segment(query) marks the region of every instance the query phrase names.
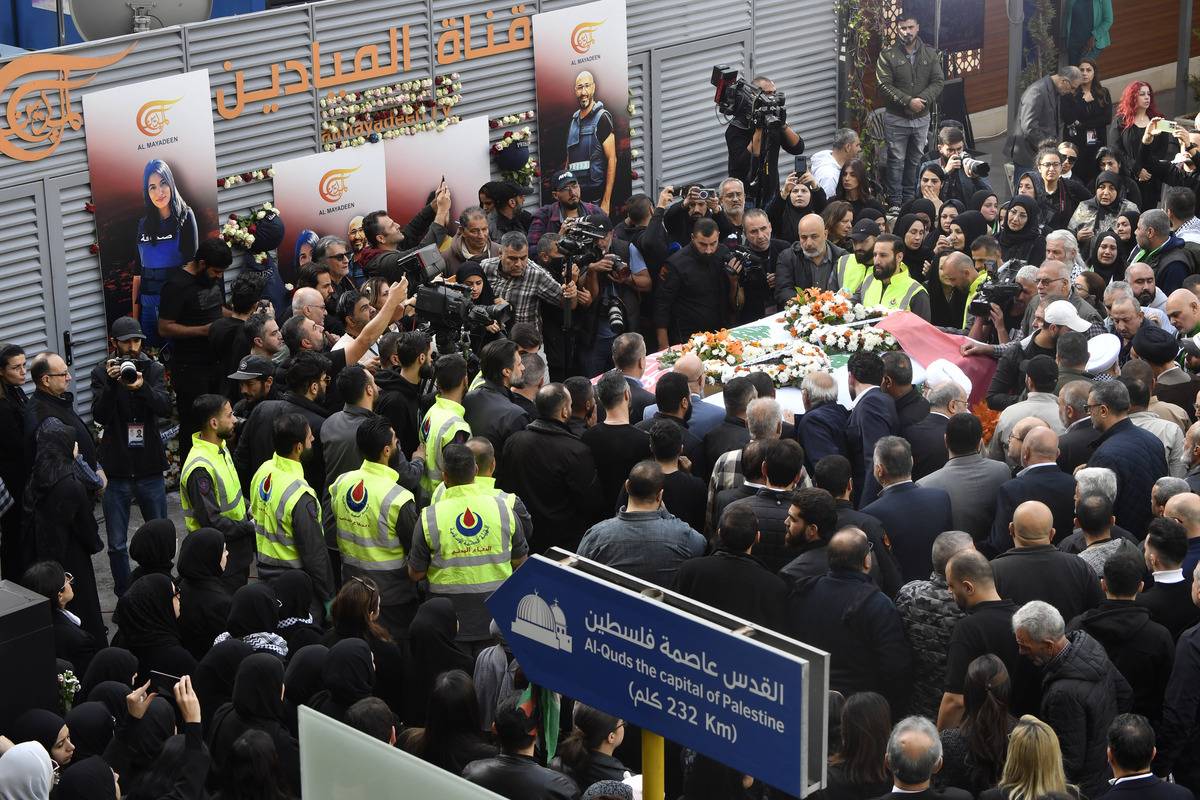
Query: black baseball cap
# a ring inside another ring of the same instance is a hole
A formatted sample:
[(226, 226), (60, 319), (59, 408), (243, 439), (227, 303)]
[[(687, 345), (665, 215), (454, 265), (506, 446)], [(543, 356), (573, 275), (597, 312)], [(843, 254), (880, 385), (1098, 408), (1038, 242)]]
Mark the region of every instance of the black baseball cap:
[(881, 233), (880, 227), (875, 221), (867, 219), (862, 219), (855, 223), (849, 235), (850, 239), (857, 242), (865, 241), (868, 237), (878, 237)]
[(597, 212), (586, 216), (586, 222), (590, 225), (601, 230), (606, 234), (612, 232), (614, 227), (608, 215), (602, 212)]
[(261, 380), (275, 375), (274, 365), (266, 358), (251, 355), (243, 358), (239, 364), (237, 371), (227, 376), (231, 380)]
[(112, 338), (118, 341), (128, 341), (134, 339), (146, 339), (139, 322), (133, 318), (128, 316), (124, 316), (114, 320), (110, 328), (110, 334)]
[(573, 172), (569, 171), (563, 171), (555, 175), (552, 182), (555, 191), (562, 190), (571, 183), (578, 183), (578, 180)]

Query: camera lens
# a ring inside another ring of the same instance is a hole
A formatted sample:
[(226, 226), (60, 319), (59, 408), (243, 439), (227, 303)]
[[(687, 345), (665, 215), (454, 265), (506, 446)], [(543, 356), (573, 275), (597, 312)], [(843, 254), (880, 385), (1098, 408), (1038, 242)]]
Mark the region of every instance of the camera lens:
[(131, 360), (126, 360), (120, 363), (120, 379), (127, 384), (132, 384), (136, 382), (138, 378), (138, 372), (137, 365)]
[(609, 306), (607, 316), (609, 326), (615, 334), (622, 334), (625, 330), (625, 321), (623, 312), (619, 304), (614, 303)]

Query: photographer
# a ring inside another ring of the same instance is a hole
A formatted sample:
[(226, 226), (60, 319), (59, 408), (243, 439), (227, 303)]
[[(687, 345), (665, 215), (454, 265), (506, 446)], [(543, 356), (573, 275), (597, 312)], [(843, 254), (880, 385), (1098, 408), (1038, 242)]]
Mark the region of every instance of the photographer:
[[(1015, 283), (1020, 287), (1019, 294), (1005, 305), (989, 301), (990, 312), (986, 315), (972, 314), (969, 307), (966, 323), (968, 338), (986, 345), (1005, 344), (1020, 338), (1025, 312), (1029, 303), (1037, 299), (1036, 291), (1037, 267), (1017, 261), (1004, 266), (997, 283)], [(979, 265), (978, 253), (973, 250), (972, 255)]]
[(768, 313), (768, 306), (773, 306), (772, 294), (775, 287), (776, 267), (780, 254), (789, 249), (787, 242), (772, 238), (772, 226), (766, 212), (761, 209), (751, 209), (744, 213), (743, 242), (733, 248), (733, 254), (738, 263), (734, 270), (739, 282), (736, 323), (742, 324), (764, 318)]
[(449, 187), (443, 181), (434, 193), (431, 202), (426, 206), (403, 228), (383, 210), (372, 212), (363, 218), (363, 231), (368, 244), (355, 258), (367, 277), (383, 276), (390, 282), (399, 281), (402, 275), (397, 272), (402, 270), (413, 292), (423, 282), (419, 262), (413, 261), (406, 268), (402, 263), (405, 256), (424, 242), (434, 222), (445, 228), (449, 223), (449, 213), (452, 200)]
[(130, 573), (127, 549), (128, 522), (131, 505), (135, 497), (145, 521), (167, 517), (163, 472), (167, 465), (159, 428), (159, 418), (169, 418), (172, 408), (170, 396), (165, 387), (163, 366), (140, 352), (145, 336), (138, 322), (130, 317), (121, 317), (112, 323), (110, 342), (111, 357), (95, 366), (91, 373), (94, 421), (103, 426), (98, 456), (109, 481), (102, 499), (105, 516), (109, 558), (117, 596), (123, 594), (128, 585)]
[[(937, 147), (940, 159), (923, 163), (917, 173), (919, 175), (931, 164), (938, 164), (946, 174), (946, 178), (942, 185), (940, 196), (942, 200), (959, 200), (965, 203), (970, 201), (975, 192), (993, 189), (986, 178), (990, 168), (987, 163), (970, 158), (966, 153), (965, 137), (962, 128), (952, 125), (947, 125), (939, 129)], [(914, 194), (919, 194), (919, 186), (913, 186)]]
[(583, 286), (595, 301), (591, 304), (584, 330), (586, 345), (581, 348), (579, 362), (585, 376), (599, 375), (612, 367), (611, 353), (613, 341), (624, 332), (637, 330), (640, 319), (641, 293), (650, 291), (651, 278), (642, 255), (633, 244), (615, 238), (613, 225), (607, 215), (599, 213), (585, 217), (584, 224), (567, 230), (559, 243), (559, 249), (563, 250), (563, 239), (570, 244), (578, 234), (586, 231), (588, 237), (601, 236), (600, 240), (593, 240), (575, 260), (586, 263)]
[(564, 302), (573, 309), (578, 303), (578, 290), (574, 283), (561, 284), (544, 269), (529, 258), (529, 243), (525, 235), (515, 230), (504, 235), (501, 240), (501, 256), (487, 259), (480, 263), (485, 277), (497, 297), (507, 301), (512, 307), (515, 323), (528, 322), (541, 328), (539, 301), (550, 304)]
[(763, 207), (771, 193), (778, 190), (778, 180), (773, 171), (778, 161), (780, 148), (793, 155), (801, 155), (804, 151), (803, 139), (786, 124), (786, 110), (783, 106), (783, 94), (777, 92), (774, 82), (760, 75), (751, 81), (756, 101), (765, 96), (778, 96), (777, 122), (759, 119), (752, 112), (753, 107), (739, 108), (726, 128), (725, 137), (728, 153), (728, 175), (743, 181), (748, 189), (748, 197), (753, 199), (755, 207)]
[(690, 244), (694, 227), (701, 219), (712, 219), (718, 227), (721, 240), (737, 234), (737, 230), (720, 206), (719, 193), (716, 189), (707, 189), (694, 184), (682, 187), (679, 202), (675, 202), (676, 196), (673, 186), (666, 186), (660, 192), (657, 205), (652, 214), (644, 232), (639, 247), (648, 264), (654, 267), (661, 266), (673, 252)]
[[(586, 314), (572, 313), (570, 329), (565, 327), (563, 302), (541, 302), (543, 349), (551, 382), (564, 380), (575, 369), (577, 346), (586, 322)], [(539, 264), (557, 281), (564, 284), (573, 282), (577, 288), (577, 299), (576, 310), (590, 308), (593, 299), (586, 287), (578, 284), (579, 268), (572, 269), (558, 246), (561, 236), (557, 233), (547, 233), (538, 241), (536, 257)]]

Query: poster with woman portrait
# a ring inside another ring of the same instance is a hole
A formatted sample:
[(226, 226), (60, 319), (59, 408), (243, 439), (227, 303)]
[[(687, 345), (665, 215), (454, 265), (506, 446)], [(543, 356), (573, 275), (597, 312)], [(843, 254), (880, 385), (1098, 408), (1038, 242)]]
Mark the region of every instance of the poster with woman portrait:
[(160, 291), (170, 274), (192, 260), (199, 242), (218, 235), (216, 155), (207, 69), (92, 92), (82, 98), (88, 159), (108, 323), (123, 315), (137, 316), (151, 344), (159, 344), (157, 325)]
[(628, 64), (625, 0), (604, 0), (533, 15), (535, 74), (543, 204), (554, 200), (550, 177), (570, 170), (579, 184), (581, 200), (601, 206), (610, 215), (615, 214), (630, 197), (632, 180), (628, 106)]

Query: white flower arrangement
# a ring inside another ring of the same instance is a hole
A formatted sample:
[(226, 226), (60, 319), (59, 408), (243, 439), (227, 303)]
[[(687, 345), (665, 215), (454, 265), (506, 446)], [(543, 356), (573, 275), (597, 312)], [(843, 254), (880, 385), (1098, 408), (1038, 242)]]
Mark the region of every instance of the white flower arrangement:
[(721, 368), (715, 382), (726, 383), (736, 377), (744, 376), (756, 372), (761, 372), (770, 376), (776, 388), (797, 387), (809, 373), (821, 371), (830, 371), (832, 366), (825, 352), (818, 346), (805, 342), (773, 346), (778, 353), (767, 360), (754, 363), (745, 363)]
[(897, 349), (898, 344), (890, 332), (871, 326), (850, 327), (825, 325), (816, 327), (808, 333), (807, 340), (827, 350), (851, 353), (862, 351), (869, 352)]

